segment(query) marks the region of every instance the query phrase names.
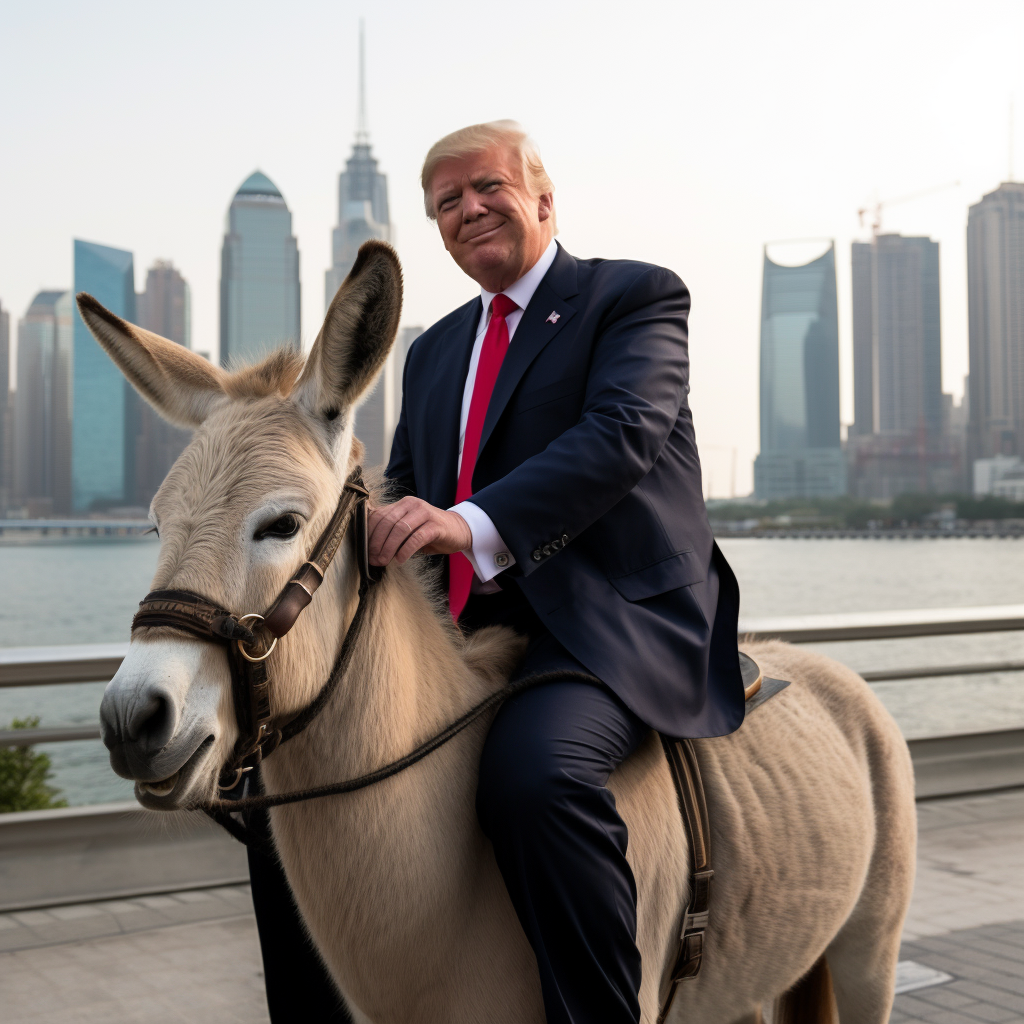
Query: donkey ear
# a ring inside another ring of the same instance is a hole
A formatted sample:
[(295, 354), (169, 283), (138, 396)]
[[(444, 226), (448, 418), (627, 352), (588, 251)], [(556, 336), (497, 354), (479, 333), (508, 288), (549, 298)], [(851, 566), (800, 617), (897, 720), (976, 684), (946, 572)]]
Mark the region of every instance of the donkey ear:
[(394, 249), (385, 242), (370, 239), (360, 247), (355, 263), (330, 304), (322, 329), (315, 342), (296, 387), (296, 400), (311, 413), (332, 419), (341, 411), (354, 405), (371, 387), (388, 356), (399, 326), (403, 291), (401, 267)]
[(223, 386), (224, 372), (182, 346), (136, 326), (116, 316), (89, 294), (82, 292), (76, 296), (79, 311), (86, 326), (132, 385), (166, 419), (177, 426), (194, 428), (204, 421), (216, 403), (227, 396)]

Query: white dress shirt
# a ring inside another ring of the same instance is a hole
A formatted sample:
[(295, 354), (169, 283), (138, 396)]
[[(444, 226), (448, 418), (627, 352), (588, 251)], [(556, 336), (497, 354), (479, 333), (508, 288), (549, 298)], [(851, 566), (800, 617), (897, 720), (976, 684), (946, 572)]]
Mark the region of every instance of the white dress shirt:
[[(490, 517), (470, 499), (459, 503), (449, 510), (460, 514), (470, 528), (472, 539), (471, 547), (463, 552), (472, 565), (475, 575), (472, 585), (472, 593), (494, 593), (502, 589), (492, 580), (498, 573), (515, 564), (515, 559), (503, 541)], [(557, 243), (553, 239), (536, 264), (522, 278), (501, 292), (516, 303), (518, 308), (509, 313), (505, 318), (511, 344), (523, 314), (541, 281), (549, 270), (557, 253)], [(481, 289), (482, 311), (472, 352), (463, 394), (460, 424), (458, 466), (460, 471), (466, 430), (482, 345), (490, 319), (491, 303), (496, 294)]]

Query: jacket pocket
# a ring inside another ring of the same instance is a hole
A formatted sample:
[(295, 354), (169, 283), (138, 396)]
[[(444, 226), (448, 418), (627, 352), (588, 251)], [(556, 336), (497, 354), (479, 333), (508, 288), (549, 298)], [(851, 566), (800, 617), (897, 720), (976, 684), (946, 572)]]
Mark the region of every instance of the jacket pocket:
[(692, 550), (686, 550), (675, 554), (645, 567), (617, 577), (612, 577), (608, 580), (624, 598), (630, 601), (637, 601), (705, 581), (706, 570)]
[(585, 375), (574, 375), (557, 381), (549, 385), (523, 393), (516, 405), (517, 412), (523, 412), (544, 404), (579, 393), (584, 389), (586, 381)]

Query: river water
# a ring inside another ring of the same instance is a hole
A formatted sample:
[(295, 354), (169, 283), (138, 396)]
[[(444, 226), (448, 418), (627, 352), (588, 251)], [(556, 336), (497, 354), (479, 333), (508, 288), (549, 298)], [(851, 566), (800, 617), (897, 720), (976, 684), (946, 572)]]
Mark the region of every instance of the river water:
[[(893, 540), (826, 540), (735, 538), (720, 542), (741, 583), (743, 617), (1024, 603), (1024, 541), (992, 539)], [(147, 592), (156, 561), (157, 542), (141, 539), (0, 545), (0, 647), (125, 641), (137, 601)], [(875, 688), (908, 738), (1024, 726), (1024, 674), (993, 674), (963, 678), (875, 684)], [(860, 670), (1024, 658), (1024, 634), (1004, 634), (822, 645), (816, 648)], [(54, 783), (73, 805), (131, 798), (131, 785), (111, 773), (102, 745), (96, 741), (42, 745), (54, 763)], [(33, 713), (49, 726), (95, 722), (103, 683), (0, 690), (0, 724)]]

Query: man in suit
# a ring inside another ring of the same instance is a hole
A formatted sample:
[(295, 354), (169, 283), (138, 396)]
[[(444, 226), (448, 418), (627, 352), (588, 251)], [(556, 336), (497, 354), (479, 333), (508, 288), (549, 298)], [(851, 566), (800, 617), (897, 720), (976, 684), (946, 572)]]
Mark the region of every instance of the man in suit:
[(421, 176), (426, 208), (453, 259), (481, 288), (480, 294), (420, 335), (405, 362), (403, 404), (387, 474), (405, 496), (370, 515), (370, 559), (375, 565), (402, 562), (416, 553), (447, 555), (449, 610), (465, 630), (505, 623), (529, 637), (520, 675), (557, 672), (562, 678), (528, 691), (502, 708), (491, 727), (481, 762), (477, 809), (523, 927), (536, 953), (548, 1024), (625, 1024), (639, 1021), (640, 958), (636, 946), (636, 886), (626, 859), (627, 832), (604, 783), (652, 728), (673, 737), (726, 735), (743, 721), (743, 693), (736, 642), (739, 588), (713, 539), (703, 503), (699, 462), (688, 401), (687, 289), (668, 269), (632, 261), (577, 260), (556, 243), (553, 189), (534, 146), (515, 122), (494, 122), (461, 130), (439, 141), (428, 153)]

